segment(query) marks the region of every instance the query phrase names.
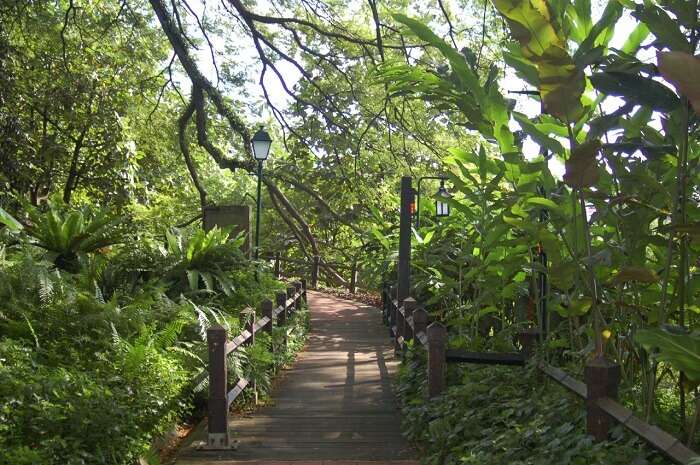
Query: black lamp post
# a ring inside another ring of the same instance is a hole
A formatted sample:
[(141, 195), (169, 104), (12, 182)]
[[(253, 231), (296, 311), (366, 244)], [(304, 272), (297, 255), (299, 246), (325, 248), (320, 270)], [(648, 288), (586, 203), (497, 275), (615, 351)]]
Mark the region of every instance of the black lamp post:
[(253, 154), (258, 163), (257, 170), (258, 183), (257, 184), (256, 226), (254, 252), (254, 257), (257, 261), (259, 257), (260, 216), (261, 212), (261, 183), (263, 163), (268, 157), (272, 141), (270, 135), (261, 127), (254, 135), (252, 139), (252, 146)]
[(421, 182), (425, 179), (436, 179), (441, 181), (440, 186), (436, 194), (436, 215), (438, 218), (442, 217), (446, 217), (450, 215), (450, 209), (447, 200), (452, 197), (445, 187), (445, 182), (447, 178), (443, 176), (426, 176), (418, 179), (416, 194), (417, 200), (415, 212), (416, 216), (416, 221), (415, 226), (417, 230), (420, 226), (420, 188)]

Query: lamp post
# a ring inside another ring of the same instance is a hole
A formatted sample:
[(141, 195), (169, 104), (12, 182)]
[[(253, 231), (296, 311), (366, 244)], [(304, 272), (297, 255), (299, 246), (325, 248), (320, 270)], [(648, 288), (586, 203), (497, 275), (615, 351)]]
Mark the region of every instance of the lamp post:
[(440, 186), (436, 194), (436, 215), (438, 218), (442, 217), (446, 217), (450, 215), (450, 209), (447, 200), (452, 197), (445, 187), (445, 182), (447, 178), (443, 176), (426, 176), (418, 179), (416, 194), (417, 200), (415, 212), (416, 216), (416, 221), (415, 226), (417, 230), (420, 226), (420, 188), (421, 182), (425, 179), (433, 179), (440, 180)]
[[(257, 175), (258, 179), (257, 186), (256, 225), (254, 251), (254, 257), (257, 262), (259, 258), (260, 217), (261, 213), (261, 184), (263, 163), (268, 157), (272, 141), (270, 135), (261, 127), (254, 135), (252, 139), (252, 148), (253, 154), (258, 163), (257, 168)], [(256, 281), (258, 278), (257, 267), (256, 269)]]

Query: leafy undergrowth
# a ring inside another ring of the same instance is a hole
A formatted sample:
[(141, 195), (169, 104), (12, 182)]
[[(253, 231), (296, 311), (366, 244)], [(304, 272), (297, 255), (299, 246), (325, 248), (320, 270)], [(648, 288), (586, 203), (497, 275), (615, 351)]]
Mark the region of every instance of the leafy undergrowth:
[[(158, 451), (152, 446), (181, 420), (194, 421), (205, 413), (207, 384), (192, 382), (207, 367), (207, 329), (216, 323), (225, 327), (230, 337), (235, 337), (263, 297), (271, 297), (285, 286), (264, 272), (255, 281), (253, 265), (240, 253), (241, 237), (229, 241), (228, 232), (215, 229), (207, 233), (195, 227), (188, 230), (169, 229), (164, 237), (125, 237), (122, 244), (96, 251), (80, 242), (100, 217), (86, 209), (79, 214), (54, 208), (51, 219), (62, 227), (45, 227), (43, 233), (19, 233), (0, 241), (0, 465), (132, 465), (145, 456), (150, 464), (158, 464)], [(303, 312), (292, 319), (287, 348), (282, 350), (283, 329), (274, 329), (272, 336), (260, 333), (254, 345), (242, 347), (229, 357), (229, 378), (233, 383), (241, 377), (254, 381), (259, 396), (266, 396), (276, 369), (289, 362), (303, 345), (307, 318)], [(47, 244), (45, 248), (35, 246), (40, 237)], [(254, 396), (248, 389), (241, 403)]]
[(428, 403), (424, 357), (422, 349), (420, 354), (410, 352), (401, 367), (398, 381), (402, 412), (404, 433), (420, 449), (424, 464), (435, 465), (471, 464), (476, 465), (543, 465), (548, 464), (569, 465), (647, 465), (671, 464), (668, 460), (618, 425), (612, 428), (611, 439), (597, 444), (585, 432), (585, 412), (582, 402), (528, 368), (469, 365), (450, 366), (448, 377), (448, 390)]

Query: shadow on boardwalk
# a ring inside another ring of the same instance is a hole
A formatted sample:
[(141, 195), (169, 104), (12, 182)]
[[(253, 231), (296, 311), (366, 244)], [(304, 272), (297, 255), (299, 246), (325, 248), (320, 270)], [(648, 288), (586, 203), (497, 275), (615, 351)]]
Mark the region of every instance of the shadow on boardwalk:
[[(279, 465), (289, 462), (299, 465), (303, 463), (348, 465), (370, 461), (383, 464), (414, 464), (412, 451), (400, 434), (400, 420), (392, 389), (392, 378), (397, 364), (378, 310), (366, 305), (309, 291), (309, 304), (311, 312), (311, 331), (306, 349), (287, 373), (273, 394), (271, 403), (247, 418), (233, 416), (230, 424), (233, 438), (238, 441), (238, 449), (234, 451), (198, 451), (187, 445), (181, 453), (176, 465), (233, 464), (237, 463)], [(206, 427), (200, 427), (189, 443), (205, 440)]]

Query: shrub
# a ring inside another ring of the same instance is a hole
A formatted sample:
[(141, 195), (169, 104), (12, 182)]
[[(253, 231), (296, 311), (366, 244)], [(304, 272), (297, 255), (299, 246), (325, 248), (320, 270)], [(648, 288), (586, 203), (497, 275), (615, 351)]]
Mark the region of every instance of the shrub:
[(442, 395), (426, 403), (426, 373), (422, 348), (419, 353), (412, 353), (401, 368), (399, 378), (399, 391), (404, 417), (404, 432), (424, 453), (425, 464), (434, 465), (525, 465), (548, 464), (566, 465), (665, 464), (669, 462), (645, 445), (641, 440), (626, 432), (621, 425), (613, 427), (610, 440), (596, 444), (585, 432), (585, 410), (582, 402), (551, 383), (539, 381), (534, 371), (520, 368), (470, 365), (450, 366), (450, 388)]
[(181, 411), (180, 397), (185, 377), (183, 371), (174, 359), (151, 348), (140, 349), (142, 357), (138, 364), (131, 365), (127, 359), (105, 360), (100, 369), (90, 372), (38, 364), (31, 350), (22, 347), (12, 340), (0, 342), (0, 464), (30, 463), (78, 465), (93, 464), (130, 464), (147, 450), (151, 435), (166, 428)]

